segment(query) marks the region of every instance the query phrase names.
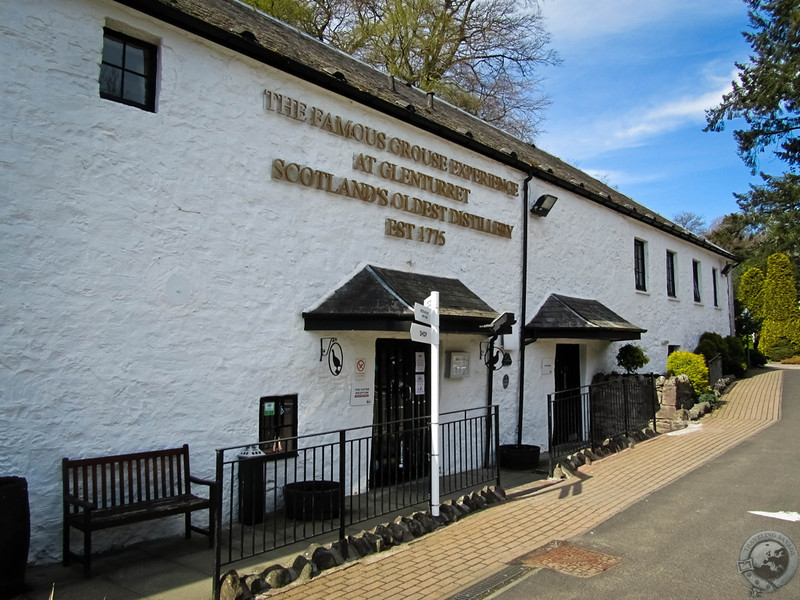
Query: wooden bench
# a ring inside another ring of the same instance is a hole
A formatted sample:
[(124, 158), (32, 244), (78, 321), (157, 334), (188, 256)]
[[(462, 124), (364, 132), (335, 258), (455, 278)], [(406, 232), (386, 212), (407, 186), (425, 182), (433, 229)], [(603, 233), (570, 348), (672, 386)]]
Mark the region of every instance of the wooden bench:
[[(73, 558), (84, 565), (84, 577), (91, 577), (91, 539), (93, 531), (179, 514), (185, 514), (185, 535), (188, 540), (192, 530), (206, 535), (213, 546), (215, 483), (190, 476), (188, 444), (179, 448), (94, 458), (62, 460), (63, 488), (63, 564), (68, 565)], [(202, 529), (191, 524), (191, 512), (209, 509), (209, 529)], [(70, 532), (73, 527), (83, 532), (83, 556), (71, 551)], [(209, 498), (200, 497), (191, 493), (191, 483), (208, 486)]]

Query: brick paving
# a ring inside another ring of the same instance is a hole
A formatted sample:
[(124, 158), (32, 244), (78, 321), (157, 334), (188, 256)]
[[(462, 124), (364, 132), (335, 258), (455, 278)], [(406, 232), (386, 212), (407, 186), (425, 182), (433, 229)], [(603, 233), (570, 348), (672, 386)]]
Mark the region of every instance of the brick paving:
[(444, 599), (501, 571), (514, 559), (556, 540), (565, 540), (588, 531), (646, 496), (710, 461), (779, 420), (782, 385), (782, 371), (766, 371), (737, 382), (723, 398), (724, 404), (694, 427), (671, 434), (664, 434), (581, 468), (574, 477), (558, 482), (537, 482), (507, 491), (510, 500), (473, 515), (411, 542), (322, 574), (309, 582), (269, 593), (268, 597), (283, 600), (372, 600), (386, 598), (413, 600)]

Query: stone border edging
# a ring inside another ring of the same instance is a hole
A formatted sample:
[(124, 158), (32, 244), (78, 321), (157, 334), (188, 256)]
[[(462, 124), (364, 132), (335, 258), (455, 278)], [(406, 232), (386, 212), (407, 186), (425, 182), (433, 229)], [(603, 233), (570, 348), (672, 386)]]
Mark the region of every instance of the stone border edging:
[(381, 524), (368, 531), (363, 531), (326, 545), (311, 544), (305, 552), (297, 556), (288, 568), (275, 563), (257, 574), (241, 575), (235, 570), (230, 570), (221, 576), (220, 600), (256, 600), (267, 598), (270, 590), (283, 588), (291, 584), (303, 584), (326, 570), (337, 568), (414, 540), (490, 506), (507, 501), (505, 490), (500, 486), (486, 486), (480, 490), (440, 504), (440, 515), (436, 518), (427, 511), (418, 511), (409, 516), (398, 516), (393, 522)]

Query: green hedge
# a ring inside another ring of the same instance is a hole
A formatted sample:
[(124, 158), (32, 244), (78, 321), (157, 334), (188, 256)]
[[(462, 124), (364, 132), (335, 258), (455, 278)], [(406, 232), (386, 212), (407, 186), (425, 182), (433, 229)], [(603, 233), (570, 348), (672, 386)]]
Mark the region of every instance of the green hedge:
[(668, 376), (675, 376), (685, 374), (689, 377), (695, 392), (698, 396), (706, 392), (710, 389), (709, 384), (709, 375), (707, 366), (703, 355), (682, 351), (676, 351), (669, 355), (667, 363)]
[(734, 336), (729, 336), (724, 338), (719, 334), (712, 332), (705, 332), (700, 336), (700, 340), (697, 347), (695, 348), (694, 353), (703, 355), (707, 365), (717, 355), (721, 356), (723, 368), (723, 374), (731, 374), (740, 378), (745, 375), (746, 367), (746, 357), (743, 344), (740, 339)]
[(769, 256), (763, 295), (769, 309), (766, 313), (761, 332), (759, 344), (761, 350), (769, 357), (774, 360), (781, 360), (792, 356), (800, 351), (800, 312), (797, 305), (797, 294), (790, 259), (784, 254), (777, 253)]

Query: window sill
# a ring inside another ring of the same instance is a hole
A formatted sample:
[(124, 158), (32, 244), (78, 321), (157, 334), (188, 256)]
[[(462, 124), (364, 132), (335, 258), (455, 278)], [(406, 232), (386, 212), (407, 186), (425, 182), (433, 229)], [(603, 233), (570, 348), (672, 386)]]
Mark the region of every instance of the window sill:
[(649, 296), (652, 294), (649, 291), (645, 290), (643, 290), (635, 289), (635, 293), (640, 295)]

